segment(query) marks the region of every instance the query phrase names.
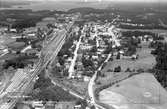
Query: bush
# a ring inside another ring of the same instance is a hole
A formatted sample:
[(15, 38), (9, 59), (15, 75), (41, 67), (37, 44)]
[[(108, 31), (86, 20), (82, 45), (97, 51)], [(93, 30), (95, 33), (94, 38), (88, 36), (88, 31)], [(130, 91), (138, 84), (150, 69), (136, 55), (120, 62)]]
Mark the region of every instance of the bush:
[(101, 85), (101, 82), (99, 81), (96, 82), (97, 85)]
[(108, 69), (107, 72), (113, 72), (113, 70), (112, 69)]
[(115, 68), (114, 71), (115, 72), (121, 72), (121, 67), (119, 66)]
[(44, 72), (42, 72), (39, 76), (39, 78), (36, 82), (34, 86), (34, 89), (38, 88), (43, 89), (44, 89), (49, 86), (51, 85), (51, 80), (49, 78), (45, 78), (44, 76)]
[(139, 73), (143, 73), (144, 71), (144, 69), (141, 69), (141, 68), (136, 71)]
[(105, 76), (104, 72), (102, 75), (101, 73), (101, 77), (105, 77)]
[(119, 52), (116, 57), (116, 59), (120, 59), (120, 55), (121, 56)]
[(131, 72), (130, 68), (127, 68), (125, 72)]

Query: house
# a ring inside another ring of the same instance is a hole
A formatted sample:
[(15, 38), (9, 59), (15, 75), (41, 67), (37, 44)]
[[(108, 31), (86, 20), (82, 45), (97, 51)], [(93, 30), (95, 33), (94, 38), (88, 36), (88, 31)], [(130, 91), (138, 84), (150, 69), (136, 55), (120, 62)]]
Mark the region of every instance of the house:
[(28, 51), (27, 49), (25, 53), (29, 56), (36, 56), (38, 53), (39, 52), (35, 49), (28, 49)]
[(82, 106), (81, 105), (77, 105), (73, 108), (76, 109), (81, 109)]
[(28, 27), (30, 28), (25, 28), (24, 34), (25, 33), (36, 32), (37, 30), (37, 28), (35, 27)]
[(105, 49), (103, 48), (98, 48), (97, 51), (101, 53), (105, 51)]
[(4, 32), (8, 30), (8, 27), (0, 27), (0, 32)]
[(70, 65), (70, 62), (65, 61), (67, 62), (64, 63), (65, 69), (69, 69)]
[(55, 108), (53, 109), (75, 109), (75, 102), (59, 102), (55, 104)]
[(32, 103), (32, 107), (36, 109), (45, 109), (44, 104), (43, 106), (42, 101), (33, 101)]
[(18, 31), (15, 29), (10, 29), (10, 32), (16, 33)]
[(93, 55), (92, 58), (93, 60), (98, 59), (98, 55)]
[(123, 55), (125, 53), (123, 52), (125, 51), (121, 50), (118, 52)]
[(27, 50), (32, 49), (32, 46), (30, 45), (21, 50), (21, 53), (25, 53)]
[(16, 106), (17, 108), (15, 109), (31, 109), (29, 105), (20, 103), (19, 102)]
[(36, 35), (36, 33), (28, 33), (27, 36), (27, 38), (34, 38)]
[(79, 79), (83, 79), (82, 74), (83, 72), (82, 71), (78, 71), (75, 77), (75, 78)]
[(46, 109), (55, 109), (55, 102), (53, 101), (48, 101), (47, 103), (46, 101), (45, 108)]
[(138, 55), (134, 54), (131, 56), (131, 59), (136, 60), (134, 59), (138, 59)]
[(91, 77), (87, 76), (84, 76), (84, 81), (86, 82), (90, 81)]
[(76, 63), (77, 71), (82, 71), (84, 69), (83, 65), (81, 61), (79, 61)]
[(143, 37), (147, 40), (145, 41), (149, 41), (152, 42), (153, 41), (153, 37), (150, 35), (146, 35)]
[(81, 44), (80, 47), (82, 50), (91, 50), (93, 46), (88, 44)]

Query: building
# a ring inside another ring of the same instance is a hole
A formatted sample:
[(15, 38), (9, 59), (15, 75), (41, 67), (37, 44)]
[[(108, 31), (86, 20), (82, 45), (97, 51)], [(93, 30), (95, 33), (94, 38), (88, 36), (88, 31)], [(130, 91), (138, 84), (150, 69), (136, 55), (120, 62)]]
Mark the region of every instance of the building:
[(59, 102), (55, 104), (55, 109), (74, 109), (75, 105), (75, 102)]
[(39, 52), (35, 49), (29, 49), (24, 52), (29, 56), (37, 56)]

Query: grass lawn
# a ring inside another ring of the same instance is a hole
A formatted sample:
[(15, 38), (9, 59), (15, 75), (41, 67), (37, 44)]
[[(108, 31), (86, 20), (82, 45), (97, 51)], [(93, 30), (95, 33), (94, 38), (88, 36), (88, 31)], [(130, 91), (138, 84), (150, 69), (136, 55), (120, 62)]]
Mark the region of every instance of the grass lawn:
[(76, 91), (82, 95), (84, 95), (85, 96), (87, 92), (88, 82), (85, 82), (77, 80), (67, 80), (65, 79), (62, 81), (64, 85), (73, 90)]
[(73, 101), (77, 100), (77, 98), (69, 93), (68, 91), (64, 91), (61, 87), (52, 85), (49, 86), (45, 88), (43, 88), (35, 92), (34, 90), (34, 93), (30, 94), (31, 96), (32, 97), (28, 99), (34, 99), (45, 100), (60, 101)]
[[(112, 61), (107, 63), (107, 64), (102, 71), (102, 73), (106, 76), (102, 77), (99, 76), (96, 82), (97, 83), (95, 88), (101, 88), (105, 86), (107, 86), (106, 89), (102, 90), (98, 95), (99, 98), (101, 103), (110, 104), (115, 103), (116, 101), (116, 105), (115, 106), (119, 105), (123, 107), (125, 108), (123, 109), (141, 109), (146, 108), (142, 105), (137, 105), (131, 106), (133, 102), (134, 103), (141, 104), (141, 102), (147, 103), (147, 99), (144, 102), (143, 99), (144, 99), (142, 95), (141, 96), (142, 91), (149, 91), (157, 96), (159, 96), (156, 91), (160, 88), (158, 87), (162, 88), (153, 75), (145, 74), (147, 75), (140, 74), (134, 75), (136, 76), (129, 77), (130, 74), (137, 73), (135, 72), (139, 69), (143, 69), (146, 73), (147, 71), (147, 70), (152, 68), (156, 63), (155, 57), (154, 56), (150, 54), (152, 49), (148, 48), (149, 43), (148, 43), (145, 42), (141, 43), (142, 48), (139, 48), (137, 49), (137, 53), (139, 56), (137, 60), (127, 59), (123, 59), (115, 60), (115, 59)], [(117, 66), (121, 66), (121, 72), (114, 72), (108, 70), (114, 70), (115, 67), (119, 67)], [(113, 91), (112, 87), (117, 87), (114, 89), (117, 89), (118, 85), (120, 89), (115, 92), (110, 91), (110, 87)], [(125, 72), (127, 68), (130, 68), (131, 70), (132, 72)], [(155, 85), (156, 89), (151, 89), (152, 86), (155, 86), (150, 84), (155, 83)], [(150, 102), (154, 102), (152, 103), (158, 102), (151, 99), (152, 100), (148, 100)], [(124, 84), (123, 85), (124, 82), (122, 81), (131, 81)], [(126, 99), (126, 94), (133, 95), (131, 96), (127, 96), (127, 98)], [(148, 94), (148, 97), (150, 93), (145, 93), (146, 97)], [(129, 104), (132, 108), (128, 108), (129, 106)], [(145, 83), (149, 80), (148, 84)], [(142, 85), (142, 83), (142, 79), (144, 82)], [(163, 93), (165, 93), (165, 90), (163, 90)], [(119, 93), (119, 91), (122, 91), (122, 93)], [(137, 75), (142, 75), (138, 77)], [(132, 71), (134, 69), (135, 71)], [(145, 85), (143, 86), (142, 86), (143, 84)], [(125, 94), (125, 95), (122, 94), (126, 93)], [(121, 103), (117, 103), (117, 102), (119, 102)], [(143, 107), (141, 108), (138, 107)]]
[(136, 55), (137, 53), (139, 56), (139, 58), (138, 59), (134, 61), (130, 59), (125, 59), (115, 60), (111, 62), (109, 62), (105, 68), (104, 67), (103, 72), (105, 72), (109, 69), (115, 70), (114, 69), (115, 67), (120, 66), (121, 66), (122, 71), (124, 71), (128, 68), (132, 69), (131, 70), (135, 69), (136, 70), (141, 68), (145, 70), (147, 70), (151, 68), (155, 65), (156, 61), (154, 56), (151, 54), (150, 54), (152, 49), (148, 48), (148, 43), (142, 43), (142, 45), (141, 43), (142, 47), (140, 50), (138, 47)]
[(167, 93), (166, 91), (155, 78), (152, 74), (148, 73), (143, 73), (131, 77), (116, 84), (111, 87), (107, 88), (100, 92), (100, 94), (99, 98), (101, 102), (112, 106), (115, 107), (126, 107), (123, 109), (166, 109), (167, 105)]
[[(113, 82), (118, 80), (118, 81), (128, 77), (130, 73), (137, 73), (135, 72), (139, 69), (143, 69), (144, 71), (148, 71), (147, 70), (152, 68), (156, 63), (155, 57), (152, 55), (150, 53), (152, 49), (148, 48), (148, 44), (150, 43), (142, 43), (142, 48), (137, 50), (137, 55), (138, 53), (139, 57), (138, 59), (134, 61), (131, 59), (126, 59), (114, 60), (107, 63), (107, 64), (102, 71), (102, 73), (106, 76), (102, 77), (99, 77), (97, 80), (98, 82), (99, 80), (101, 84), (99, 85), (104, 85), (109, 84)], [(115, 67), (119, 67), (117, 66), (121, 66), (122, 71), (117, 73), (118, 72), (113, 72), (109, 71), (109, 69), (114, 70)], [(133, 69), (136, 71), (132, 72), (125, 72), (127, 68), (130, 68), (132, 71)]]

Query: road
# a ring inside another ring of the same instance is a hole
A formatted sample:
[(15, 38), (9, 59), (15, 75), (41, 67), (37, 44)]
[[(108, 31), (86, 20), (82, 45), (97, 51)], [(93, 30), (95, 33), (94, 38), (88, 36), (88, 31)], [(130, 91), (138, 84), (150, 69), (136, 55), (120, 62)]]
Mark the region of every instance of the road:
[[(102, 70), (103, 65), (108, 62), (112, 55), (110, 54), (109, 53), (106, 59), (97, 70), (96, 72), (95, 70), (95, 73), (90, 80), (88, 86), (88, 92), (90, 99), (91, 104), (93, 104), (96, 108), (96, 109), (100, 108), (101, 109), (105, 109), (105, 108), (97, 104), (96, 101), (94, 94), (94, 88), (93, 87), (95, 83), (95, 81), (97, 77), (97, 72)], [(117, 38), (113, 31), (113, 25), (109, 30), (109, 35), (112, 36), (112, 40), (114, 43), (115, 41), (114, 46), (120, 46), (120, 43)], [(96, 43), (96, 46), (98, 46), (98, 43)], [(97, 35), (97, 32), (94, 33)], [(96, 39), (97, 41), (97, 38)]]
[[(60, 32), (56, 33), (54, 37), (48, 45), (42, 51), (42, 52), (44, 55), (44, 60), (42, 59), (43, 57), (40, 58), (38, 63), (35, 66), (33, 71), (27, 73), (27, 71), (25, 72), (19, 73), (14, 76), (9, 83), (3, 90), (0, 95), (1, 100), (0, 105), (0, 109), (13, 109), (13, 108), (15, 105), (27, 91), (31, 89), (35, 82), (35, 80), (37, 76), (42, 70), (46, 68), (48, 64), (52, 61), (54, 61), (55, 58), (63, 45), (65, 41), (67, 31), (65, 30), (60, 30)], [(14, 96), (18, 96), (18, 98), (15, 98), (9, 97), (9, 95)], [(74, 25), (72, 24), (70, 24), (70, 26)], [(67, 27), (70, 28), (72, 28), (71, 27)]]
[(77, 42), (75, 51), (74, 52), (74, 56), (71, 62), (71, 64), (69, 68), (69, 72), (68, 70), (69, 74), (69, 79), (70, 77), (71, 79), (74, 72), (74, 68), (77, 58), (78, 54), (78, 50), (81, 43), (82, 35), (81, 35), (78, 42)]
[(94, 105), (96, 108), (96, 109), (100, 108), (101, 109), (105, 109), (105, 108), (97, 104), (95, 99), (94, 92), (94, 88), (93, 87), (95, 83), (95, 81), (97, 77), (97, 72), (102, 70), (102, 67), (104, 64), (105, 63), (108, 62), (111, 56), (111, 54), (108, 54), (108, 56), (104, 62), (102, 65), (101, 63), (101, 66), (97, 69), (99, 70), (95, 71), (95, 73), (90, 80), (88, 86), (88, 92), (90, 99), (90, 103)]
[(21, 52), (21, 53), (25, 53), (27, 50), (32, 48), (31, 45), (28, 45), (28, 46), (22, 49)]
[(165, 28), (167, 28), (167, 25), (160, 19), (158, 19), (158, 20), (162, 27), (163, 26)]
[(4, 49), (2, 54), (0, 54), (0, 58), (1, 57), (9, 53), (8, 49)]

